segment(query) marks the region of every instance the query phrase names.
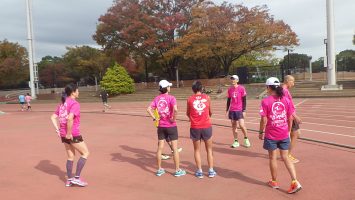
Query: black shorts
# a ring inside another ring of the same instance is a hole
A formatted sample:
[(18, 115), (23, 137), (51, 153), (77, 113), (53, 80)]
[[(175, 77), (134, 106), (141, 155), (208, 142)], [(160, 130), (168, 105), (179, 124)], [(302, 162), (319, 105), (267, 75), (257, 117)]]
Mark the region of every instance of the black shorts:
[(20, 102), (21, 105), (24, 105), (25, 102)]
[(299, 124), (298, 124), (294, 119), (292, 123), (291, 132), (293, 132), (299, 130), (300, 128)]
[(289, 148), (290, 142), (290, 138), (288, 138), (281, 140), (273, 140), (266, 138), (264, 140), (263, 148), (266, 150), (272, 150), (272, 151), (276, 149), (284, 150), (288, 150)]
[(72, 140), (66, 139), (65, 137), (61, 137), (61, 139), (62, 143), (66, 143), (68, 144), (75, 143), (79, 143), (84, 141), (81, 135), (77, 136), (74, 136)]
[(209, 140), (212, 136), (212, 127), (208, 127), (210, 128), (190, 128), (190, 138), (194, 141), (201, 140), (201, 139), (205, 141)]
[(241, 111), (229, 111), (229, 119), (236, 121), (237, 121), (244, 118), (243, 116), (243, 112)]
[(164, 140), (164, 138), (167, 142), (175, 140), (178, 140), (178, 133), (176, 125), (175, 127), (159, 127), (157, 128), (158, 140)]

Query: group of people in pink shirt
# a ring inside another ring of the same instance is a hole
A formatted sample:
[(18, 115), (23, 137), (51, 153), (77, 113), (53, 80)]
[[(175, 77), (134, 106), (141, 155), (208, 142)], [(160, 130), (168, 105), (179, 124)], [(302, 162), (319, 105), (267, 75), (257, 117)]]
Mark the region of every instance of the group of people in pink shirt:
[[(287, 192), (291, 194), (298, 192), (302, 187), (298, 180), (297, 180), (293, 157), (289, 152), (290, 146), (295, 145), (295, 141), (298, 136), (298, 132), (301, 121), (295, 112), (295, 107), (288, 89), (294, 85), (294, 78), (287, 75), (283, 86), (278, 79), (274, 77), (267, 79), (266, 84), (266, 89), (268, 96), (262, 100), (260, 108), (260, 118), (259, 139), (264, 141), (263, 148), (268, 151), (269, 157), (269, 165), (271, 173), (271, 179), (267, 184), (273, 188), (278, 189), (279, 187), (277, 180), (277, 149), (279, 149), (281, 157), (292, 179), (290, 188)], [(89, 185), (80, 176), (82, 170), (89, 155), (89, 151), (80, 133), (80, 105), (76, 100), (79, 95), (78, 87), (73, 84), (66, 86), (62, 96), (62, 102), (51, 117), (52, 122), (58, 135), (65, 146), (68, 157), (66, 165), (67, 173), (68, 178), (65, 185), (68, 186), (74, 185), (84, 186)], [(168, 143), (172, 151), (175, 168), (174, 176), (178, 177), (186, 175), (186, 171), (180, 168), (180, 161), (178, 143), (178, 131), (176, 122), (178, 110), (176, 98), (169, 94), (171, 89), (172, 83), (162, 79), (159, 83), (159, 95), (155, 97), (148, 107), (147, 111), (154, 122), (158, 122), (157, 130), (158, 144), (156, 156), (158, 169), (156, 175), (161, 176), (167, 172), (162, 166), (162, 158), (165, 141)], [(194, 150), (194, 156), (197, 170), (194, 175), (198, 178), (203, 178), (205, 174), (202, 170), (200, 149), (203, 141), (206, 149), (208, 166), (208, 170), (207, 177), (212, 178), (218, 174), (214, 169), (212, 141), (212, 127), (211, 118), (212, 114), (211, 101), (210, 97), (203, 93), (203, 84), (199, 81), (195, 81), (192, 86), (192, 90), (193, 94), (188, 98), (187, 103), (186, 115), (190, 123), (190, 138), (192, 142)], [(231, 80), (232, 86), (228, 89), (227, 96), (227, 105), (226, 114), (231, 121), (232, 130), (234, 139), (233, 143), (230, 147), (235, 148), (240, 146), (238, 139), (237, 127), (241, 129), (244, 136), (244, 147), (252, 147), (247, 134), (247, 129), (244, 120), (246, 116), (246, 91), (244, 87), (238, 84), (239, 78), (237, 75), (232, 75)], [(75, 176), (72, 174), (75, 151), (79, 152), (81, 156), (77, 163)], [(153, 114), (157, 112), (159, 116)]]
[[(26, 108), (27, 111), (31, 111), (32, 110), (31, 103), (32, 98), (30, 94), (28, 93), (27, 92), (26, 96), (22, 94), (18, 95), (20, 96), (18, 97), (21, 108), (21, 111), (24, 111)], [(27, 106), (27, 109), (25, 106), (25, 102)]]
[[(298, 192), (302, 187), (296, 177), (295, 162), (294, 158), (289, 152), (291, 142), (290, 135), (293, 129), (295, 133), (299, 128), (300, 119), (295, 112), (295, 107), (288, 89), (293, 86), (294, 80), (292, 76), (286, 76), (284, 85), (282, 86), (279, 80), (274, 77), (267, 79), (266, 84), (266, 89), (268, 96), (262, 100), (260, 110), (260, 119), (259, 139), (264, 141), (263, 148), (268, 151), (269, 157), (269, 165), (272, 179), (267, 183), (271, 188), (279, 189), (277, 178), (277, 149), (279, 149), (281, 157), (291, 177), (291, 185), (288, 191), (290, 194)], [(190, 122), (190, 138), (192, 141), (194, 149), (194, 156), (197, 169), (195, 173), (195, 177), (203, 178), (204, 174), (201, 165), (201, 160), (200, 149), (203, 140), (207, 154), (208, 170), (208, 177), (213, 178), (218, 174), (213, 167), (212, 132), (212, 126), (210, 118), (212, 116), (211, 101), (209, 96), (202, 93), (203, 86), (200, 81), (195, 81), (192, 86), (193, 95), (188, 98), (187, 103), (186, 114)], [(162, 167), (162, 154), (165, 141), (171, 143), (175, 167), (175, 171), (174, 176), (178, 177), (186, 175), (186, 171), (179, 167), (178, 138), (178, 134), (176, 121), (178, 109), (175, 97), (169, 94), (172, 84), (165, 80), (159, 82), (159, 90), (161, 94), (154, 98), (147, 110), (153, 121), (159, 120), (159, 124), (157, 128), (158, 143), (157, 156), (157, 164), (158, 168), (156, 175), (161, 176), (167, 172)], [(244, 147), (251, 147), (246, 126), (244, 120), (246, 116), (246, 91), (244, 87), (238, 84), (240, 78), (236, 75), (231, 75), (231, 81), (232, 85), (227, 92), (227, 105), (226, 114), (231, 121), (232, 131), (234, 139), (231, 147), (236, 149), (239, 145), (237, 128), (240, 128), (244, 136)], [(159, 119), (154, 115), (154, 111), (159, 112)], [(296, 132), (291, 138), (294, 140), (297, 138)], [(298, 128), (295, 128), (296, 124)]]

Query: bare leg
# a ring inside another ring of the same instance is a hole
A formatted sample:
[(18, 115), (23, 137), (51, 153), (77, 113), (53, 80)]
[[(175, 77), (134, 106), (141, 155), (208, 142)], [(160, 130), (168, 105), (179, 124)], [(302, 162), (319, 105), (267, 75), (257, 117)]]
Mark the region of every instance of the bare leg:
[(289, 155), (288, 150), (280, 150), (280, 154), (288, 171), (290, 175), (292, 180), (297, 180), (296, 177), (296, 171), (294, 165), (290, 160), (289, 161), (288, 153)]
[(156, 157), (157, 155), (157, 161), (158, 169), (161, 169), (161, 157), (164, 146), (164, 140), (159, 140), (158, 143), (158, 147)]
[(244, 119), (239, 119), (239, 124), (240, 128), (242, 131), (244, 135), (244, 137), (247, 137), (247, 130), (245, 124)]
[(292, 131), (290, 135), (291, 137), (291, 141), (289, 149), (289, 155), (291, 155), (291, 153), (295, 147), (296, 145), (296, 140), (298, 139), (299, 135), (299, 130), (295, 131)]
[(233, 120), (231, 120), (232, 128), (233, 135), (235, 140), (239, 139), (238, 138), (237, 127), (237, 121)]
[(177, 140), (173, 140), (172, 142), (171, 140), (173, 150), (173, 154), (175, 165), (176, 170), (177, 172), (180, 168), (179, 167), (179, 162), (180, 162), (179, 158), (179, 154), (177, 150)]
[(198, 169), (198, 170), (202, 171), (201, 161), (200, 148), (201, 144), (201, 140), (197, 140), (195, 141), (194, 139), (193, 143), (194, 149), (194, 156), (196, 165)]
[(275, 150), (270, 150), (268, 151), (269, 153), (269, 164), (271, 175), (273, 181), (276, 181), (277, 177), (277, 151)]
[(207, 158), (209, 169), (212, 169), (214, 166), (214, 161), (212, 147), (212, 136), (209, 140), (205, 141), (205, 146), (207, 154)]

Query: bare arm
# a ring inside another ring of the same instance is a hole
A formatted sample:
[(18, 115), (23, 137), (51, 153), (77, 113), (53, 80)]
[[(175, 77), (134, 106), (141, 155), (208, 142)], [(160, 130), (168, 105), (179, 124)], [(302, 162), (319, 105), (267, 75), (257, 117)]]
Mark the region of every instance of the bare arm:
[(174, 110), (173, 114), (173, 118), (171, 119), (173, 123), (174, 122), (176, 121), (176, 118), (178, 111), (177, 105), (174, 105), (173, 110)]
[(190, 107), (188, 102), (187, 100), (187, 104), (186, 115), (189, 119), (190, 121)]
[(209, 107), (209, 115), (211, 118), (212, 114), (212, 107), (210, 97), (208, 97)]
[(56, 132), (58, 135), (59, 137), (59, 131), (57, 119), (58, 116), (56, 114), (52, 114), (51, 116), (51, 120), (53, 125), (55, 128)]
[(71, 139), (73, 138), (72, 134), (72, 130), (74, 115), (75, 114), (71, 113), (68, 115), (67, 128), (67, 132), (66, 137), (67, 139)]
[(264, 138), (264, 132), (267, 121), (267, 118), (264, 116), (262, 116), (260, 120), (259, 133), (259, 139), (263, 140)]
[(152, 120), (156, 120), (156, 119), (154, 115), (151, 107), (149, 106), (147, 109), (148, 114), (154, 119)]

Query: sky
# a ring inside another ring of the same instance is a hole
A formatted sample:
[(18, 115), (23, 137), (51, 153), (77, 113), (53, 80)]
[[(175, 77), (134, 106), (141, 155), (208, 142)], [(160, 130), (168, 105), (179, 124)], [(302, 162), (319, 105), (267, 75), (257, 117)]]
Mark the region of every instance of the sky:
[[(95, 32), (100, 15), (104, 15), (109, 7), (113, 4), (113, 0), (32, 0), (33, 24), (35, 56), (36, 62), (40, 62), (41, 58), (47, 55), (56, 56), (62, 56), (66, 51), (66, 47), (71, 47), (85, 45), (100, 48), (92, 38), (92, 36)], [(314, 60), (325, 55), (325, 46), (322, 41), (326, 38), (326, 0), (227, 0), (228, 3), (235, 3), (242, 4), (249, 7), (260, 5), (267, 5), (275, 19), (282, 20), (290, 26), (292, 30), (296, 32), (300, 41), (300, 45), (293, 50), (294, 53), (300, 53), (311, 55)], [(26, 0), (0, 0), (0, 41), (6, 39), (11, 42), (17, 42), (27, 48), (28, 46), (26, 20)], [(355, 32), (355, 0), (334, 0), (335, 26), (335, 47), (338, 54), (341, 50), (351, 49), (355, 50), (355, 46), (352, 43), (352, 39)], [(287, 54), (287, 52), (277, 51), (275, 56), (280, 58)], [(222, 0), (214, 0), (215, 3), (219, 4), (223, 2)]]

